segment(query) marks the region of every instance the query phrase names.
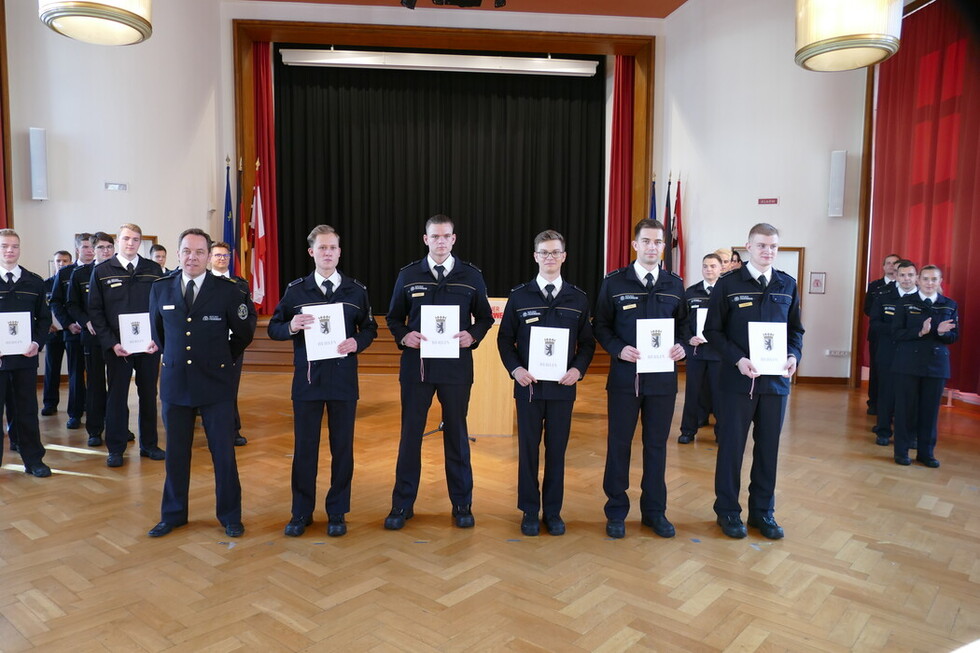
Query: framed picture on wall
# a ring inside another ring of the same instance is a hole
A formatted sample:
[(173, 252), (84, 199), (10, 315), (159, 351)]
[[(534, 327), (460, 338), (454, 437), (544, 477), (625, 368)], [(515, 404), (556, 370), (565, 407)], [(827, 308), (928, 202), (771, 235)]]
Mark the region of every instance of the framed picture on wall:
[(141, 239), (139, 253), (138, 254), (144, 258), (150, 259), (150, 248), (156, 244), (158, 240), (158, 236), (144, 234)]
[(809, 294), (825, 294), (826, 290), (826, 272), (810, 272), (809, 289)]

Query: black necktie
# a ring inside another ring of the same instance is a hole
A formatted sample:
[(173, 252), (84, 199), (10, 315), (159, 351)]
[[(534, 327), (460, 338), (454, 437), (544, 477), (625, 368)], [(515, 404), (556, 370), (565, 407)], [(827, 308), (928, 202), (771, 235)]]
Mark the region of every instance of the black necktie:
[(709, 295), (711, 294), (713, 287), (714, 286), (705, 286), (706, 293)]
[(326, 280), (322, 282), (323, 291), (326, 299), (328, 300), (332, 299), (333, 293), (333, 282), (329, 280)]
[(195, 281), (192, 279), (187, 282), (185, 289), (184, 296), (185, 304), (188, 309), (192, 306), (195, 296), (194, 287), (195, 289)]
[(134, 266), (132, 262), (131, 262), (127, 264), (126, 269), (129, 274), (132, 275), (134, 271)]
[(767, 284), (766, 276), (762, 273), (758, 278), (758, 282), (763, 291), (765, 291)]
[[(927, 308), (930, 308), (933, 304), (933, 300), (931, 299), (926, 299), (925, 298), (924, 303)], [(8, 272), (8, 278), (11, 276)]]
[(554, 300), (554, 295), (555, 285), (550, 283), (545, 286), (546, 294), (546, 298), (549, 303)]
[(437, 265), (433, 267), (437, 274), (437, 282), (441, 283), (443, 281), (445, 273), (445, 266), (441, 265)]
[(653, 274), (649, 271), (645, 276), (646, 283), (645, 284), (646, 289), (649, 290), (653, 288)]
[(6, 280), (8, 287), (13, 287), (14, 281), (14, 276), (12, 272), (7, 272), (6, 275)]

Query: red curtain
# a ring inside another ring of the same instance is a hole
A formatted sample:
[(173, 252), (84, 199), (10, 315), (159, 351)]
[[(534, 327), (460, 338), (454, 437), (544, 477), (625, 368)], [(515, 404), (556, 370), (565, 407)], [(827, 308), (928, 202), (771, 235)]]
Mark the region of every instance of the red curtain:
[(968, 392), (980, 392), (980, 297), (975, 271), (980, 267), (980, 75), (980, 52), (951, 3), (935, 2), (904, 19), (900, 51), (878, 67), (870, 258), (873, 278), (880, 276), (879, 262), (890, 252), (896, 252), (921, 266), (932, 263), (943, 269), (943, 293), (959, 303), (960, 341), (951, 347), (952, 373), (949, 387)]
[(266, 252), (265, 261), (265, 297), (256, 310), (263, 315), (271, 315), (280, 299), (276, 166), (273, 77), (272, 72), (271, 43), (257, 41), (253, 46), (256, 156), (260, 164), (257, 174), (256, 182), (261, 188), (262, 213), (265, 221)]
[(617, 55), (615, 62), (612, 133), (611, 138), (611, 153), (606, 268), (607, 272), (624, 266), (630, 261), (629, 246), (631, 241), (633, 168), (633, 114), (634, 92), (634, 57)]

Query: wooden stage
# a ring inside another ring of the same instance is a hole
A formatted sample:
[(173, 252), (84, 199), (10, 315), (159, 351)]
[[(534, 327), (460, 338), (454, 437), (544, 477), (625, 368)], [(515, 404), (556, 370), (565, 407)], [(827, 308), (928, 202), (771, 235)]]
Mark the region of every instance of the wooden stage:
[[(398, 380), (391, 374), (362, 374), (352, 509), (347, 537), (327, 539), (322, 504), (330, 459), (324, 443), (320, 468), (320, 511), (313, 526), (299, 539), (282, 536), (290, 506), (291, 417), (288, 373), (245, 372), (240, 404), (248, 446), (237, 449), (244, 495), (245, 537), (229, 541), (214, 518), (213, 477), (202, 433), (195, 444), (190, 524), (159, 540), (145, 535), (158, 520), (164, 466), (129, 450), (120, 470), (105, 467), (105, 450), (86, 447), (84, 430), (67, 431), (64, 412), (40, 420), (54, 477), (40, 480), (23, 474), (18, 455), (5, 451), (0, 483), (0, 651), (100, 651), (948, 651), (980, 638), (980, 415), (963, 408), (942, 408), (938, 470), (894, 465), (890, 449), (875, 446), (861, 392), (838, 386), (800, 385), (794, 388), (782, 441), (776, 515), (788, 536), (774, 543), (752, 531), (744, 541), (723, 537), (712, 514), (715, 445), (707, 427), (692, 446), (677, 444), (680, 403), (668, 449), (668, 515), (677, 527), (677, 537), (665, 541), (639, 525), (636, 490), (625, 540), (605, 537), (601, 482), (605, 451), (604, 374), (589, 374), (580, 389), (567, 461), (564, 537), (521, 537), (516, 502), (516, 439), (484, 436), (473, 441), (476, 528), (462, 531), (451, 526), (438, 433), (425, 443), (422, 486), (414, 518), (398, 533), (381, 528), (390, 503), (399, 426)], [(639, 448), (634, 450), (633, 487), (639, 484)]]

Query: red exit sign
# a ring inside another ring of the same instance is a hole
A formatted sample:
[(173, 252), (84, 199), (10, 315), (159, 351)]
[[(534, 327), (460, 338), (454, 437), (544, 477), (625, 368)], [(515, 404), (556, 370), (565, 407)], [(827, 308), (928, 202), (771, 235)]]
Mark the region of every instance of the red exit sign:
[(758, 198), (758, 205), (776, 205), (779, 203), (778, 198)]

